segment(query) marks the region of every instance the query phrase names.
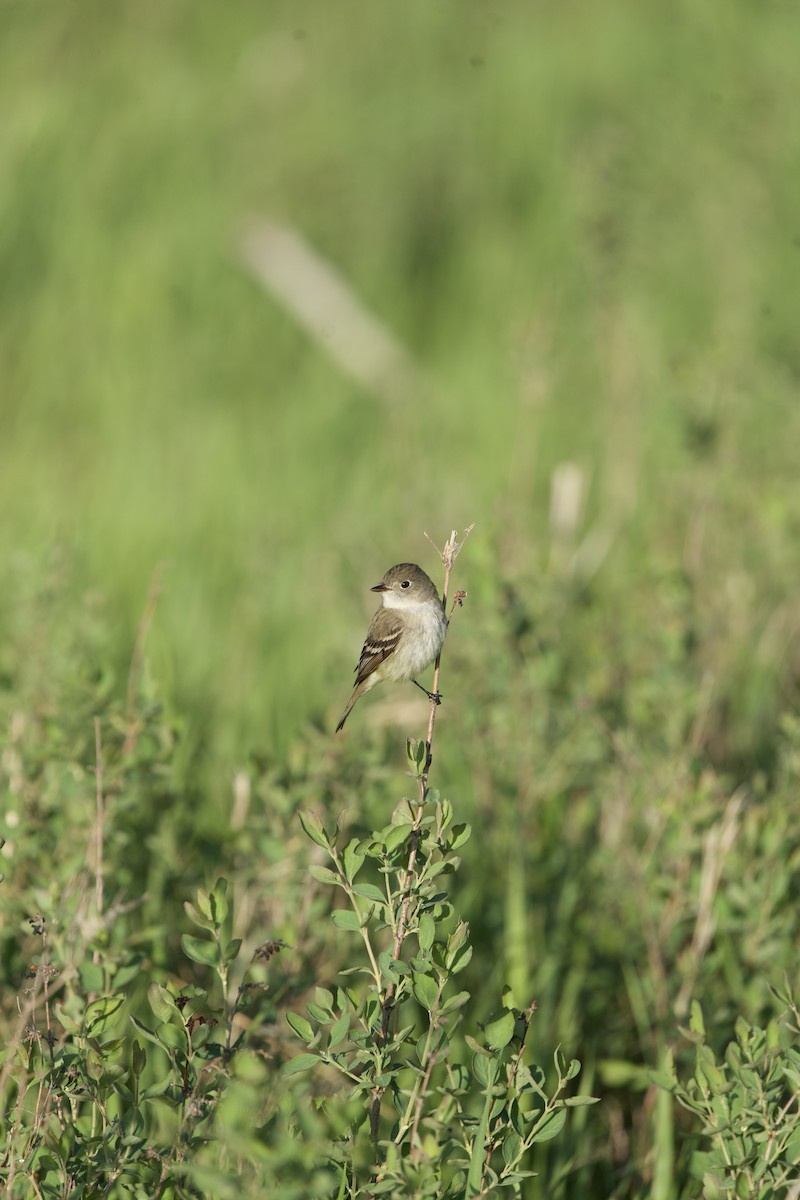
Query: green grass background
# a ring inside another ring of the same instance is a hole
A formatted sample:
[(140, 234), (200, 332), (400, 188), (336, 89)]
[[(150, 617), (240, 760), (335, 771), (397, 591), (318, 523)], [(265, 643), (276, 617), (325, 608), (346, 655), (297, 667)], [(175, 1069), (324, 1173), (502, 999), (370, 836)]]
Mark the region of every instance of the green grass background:
[[(465, 912), (499, 989), (508, 973), (543, 1001), (542, 1027), (584, 1056), (583, 1031), (616, 1009), (608, 994), (580, 1012), (595, 957), (620, 954), (612, 924), (582, 909), (591, 876), (621, 865), (614, 833), (592, 859), (595, 824), (621, 817), (623, 764), (636, 762), (644, 809), (663, 812), (678, 855), (688, 806), (710, 822), (738, 782), (763, 790), (781, 769), (781, 715), (797, 708), (798, 674), (800, 177), (800, 14), (789, 3), (478, 0), (376, 4), (326, 0), (231, 4), (143, 3), (3, 4), (0, 40), (0, 484), (4, 685), (12, 712), (26, 671), (52, 679), (58, 646), (76, 636), (109, 694), (121, 695), (152, 574), (163, 563), (163, 585), (147, 647), (147, 672), (181, 730), (191, 819), (212, 839), (178, 870), (186, 887), (214, 873), (213, 837), (226, 826), (232, 772), (252, 760), (280, 764), (339, 716), (371, 607), (367, 589), (395, 560), (438, 564), (424, 537), (477, 523), (455, 581), (471, 595), (452, 632), (440, 731), (440, 786), (461, 797), (505, 871), (494, 892), (468, 856)], [(262, 216), (295, 226), (414, 355), (429, 379), (428, 391), (387, 402), (355, 386), (244, 269), (236, 246), (245, 221)], [(315, 740), (320, 754), (396, 759), (406, 726), (385, 735), (374, 724), (399, 701), (375, 695), (353, 717), (344, 751)], [(579, 465), (587, 500), (574, 537), (557, 538), (549, 513), (553, 472), (566, 461)], [(636, 904), (630, 874), (618, 886)], [(751, 981), (740, 963), (740, 999)]]
[[(800, 157), (794, 112), (796, 14), (787, 5), (414, 3), (397, 12), (368, 4), (108, 5), (4, 6), (0, 306), (4, 434), (0, 448), (4, 552), (33, 555), (59, 537), (79, 558), (77, 582), (104, 589), (129, 640), (156, 563), (169, 563), (154, 641), (191, 706), (220, 705), (234, 744), (285, 742), (308, 717), (331, 720), (368, 610), (363, 589), (394, 560), (427, 556), (422, 535), (477, 521), (481, 564), (491, 575), (499, 547), (511, 569), (540, 567), (547, 554), (547, 481), (560, 459), (577, 459), (591, 477), (591, 512), (619, 533), (607, 571), (629, 579), (653, 559), (679, 562), (692, 521), (702, 520), (716, 586), (738, 568), (762, 585), (786, 582), (782, 536), (796, 531), (798, 225), (795, 208)], [(390, 407), (356, 389), (238, 265), (235, 238), (245, 218), (263, 214), (295, 225), (416, 355), (435, 380), (434, 394)], [(705, 434), (712, 454), (698, 466), (690, 451)]]

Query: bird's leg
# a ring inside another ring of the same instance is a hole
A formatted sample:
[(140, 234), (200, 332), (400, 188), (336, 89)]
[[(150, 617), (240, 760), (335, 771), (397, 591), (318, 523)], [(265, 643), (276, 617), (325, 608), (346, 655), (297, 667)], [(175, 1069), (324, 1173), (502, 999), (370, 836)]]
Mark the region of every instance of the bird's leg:
[(437, 705), (441, 704), (443, 698), (441, 694), (439, 693), (432, 692), (427, 689), (417, 681), (412, 679), (412, 682), (425, 693), (427, 697)]

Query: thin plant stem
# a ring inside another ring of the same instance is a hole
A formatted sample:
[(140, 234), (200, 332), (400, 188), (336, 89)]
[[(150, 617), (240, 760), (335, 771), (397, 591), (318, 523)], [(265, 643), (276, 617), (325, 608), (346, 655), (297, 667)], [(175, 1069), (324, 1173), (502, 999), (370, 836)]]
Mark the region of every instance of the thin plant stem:
[(47, 945), (47, 932), (46, 927), (42, 926), (42, 962), (40, 967), (43, 977), (43, 988), (44, 1006), (47, 1030), (46, 1039), (49, 1053), (51, 1072), (55, 1072), (55, 1060), (54, 1051), (55, 1035), (53, 1035), (50, 1000), (49, 980), (50, 976)]
[[(355, 912), (358, 913), (358, 907), (355, 893), (346, 873), (336, 848), (332, 847), (329, 852), (342, 882), (343, 888)], [(360, 925), (360, 930), (370, 962), (373, 975), (377, 987), (380, 987), (381, 974), (366, 927)]]
[[(425, 799), (427, 795), (429, 774), (432, 763), (432, 746), (439, 698), (438, 691), (441, 661), (441, 650), (435, 661), (423, 768), (418, 777), (419, 802), (411, 829), (408, 859), (402, 889), (402, 899), (392, 951), (392, 957), (395, 962), (400, 958), (408, 927), (420, 838)], [(439, 550), (428, 534), (424, 534), (440, 555), (444, 568), (442, 606), (446, 613), (452, 569), (457, 557), (475, 524), (466, 528), (461, 544), (457, 540), (457, 531), (453, 530), (443, 548)], [(377, 1041), (379, 1046), (384, 1046), (388, 1039), (389, 1027), (395, 999), (396, 985), (390, 980), (387, 985), (381, 1003), (381, 1021)], [(370, 1111), (370, 1133), (373, 1143), (377, 1143), (379, 1128), (381, 1103), (386, 1088), (374, 1088)], [(463, 603), (466, 593), (456, 592), (448, 623), (453, 611)]]

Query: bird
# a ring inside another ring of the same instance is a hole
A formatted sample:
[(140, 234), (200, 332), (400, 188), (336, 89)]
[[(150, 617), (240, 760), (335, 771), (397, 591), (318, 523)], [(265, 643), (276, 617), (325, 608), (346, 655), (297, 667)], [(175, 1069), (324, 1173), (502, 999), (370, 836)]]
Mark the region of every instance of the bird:
[(356, 678), (354, 689), (336, 729), (337, 733), (341, 730), (352, 708), (360, 697), (384, 680), (395, 682), (411, 680), (432, 699), (439, 703), (439, 695), (427, 691), (414, 677), (437, 658), (442, 648), (448, 625), (443, 606), (435, 585), (423, 569), (415, 563), (400, 563), (390, 568), (371, 590), (381, 595), (382, 604), (372, 618), (355, 672)]

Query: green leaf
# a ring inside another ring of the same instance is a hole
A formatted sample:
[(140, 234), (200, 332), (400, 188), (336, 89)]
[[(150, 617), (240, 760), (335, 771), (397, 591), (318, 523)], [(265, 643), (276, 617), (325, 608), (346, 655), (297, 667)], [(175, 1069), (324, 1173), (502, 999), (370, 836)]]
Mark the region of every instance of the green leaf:
[(566, 1120), (566, 1110), (563, 1106), (544, 1114), (529, 1136), (531, 1143), (548, 1141), (555, 1137), (562, 1129)]
[(350, 1025), (350, 1014), (347, 1012), (343, 1012), (331, 1028), (329, 1038), (329, 1048), (333, 1048), (341, 1043), (349, 1031)]
[(285, 1064), (282, 1070), (283, 1076), (288, 1076), (307, 1071), (318, 1064), (320, 1060), (318, 1055), (307, 1053), (301, 1053)]
[[(445, 957), (445, 965), (447, 969), (456, 972), (466, 965), (472, 952), (468, 945), (469, 925), (461, 919), (452, 934), (447, 939)], [(468, 957), (461, 963), (460, 956), (468, 949)], [(455, 964), (460, 962), (460, 966)]]
[(226, 878), (220, 877), (217, 881), (213, 889), (210, 897), (213, 917), (217, 926), (221, 926), (227, 918), (229, 907), (227, 897), (227, 892), (228, 884)]
[(64, 1008), (60, 1002), (57, 1002), (55, 1006), (56, 1015), (59, 1022), (67, 1032), (74, 1036), (78, 1036), (81, 1032), (81, 1023), (73, 1018)]
[[(488, 1138), (489, 1123), (492, 1100), (491, 1087), (487, 1081), (485, 1085), (485, 1097), (479, 1122), (472, 1139), (466, 1194), (468, 1200), (486, 1193), (485, 1182), (491, 1184), (491, 1178), (485, 1168), (485, 1148)], [(496, 1077), (496, 1060), (477, 1055), (472, 1061), (478, 1079), (478, 1067), (489, 1079), (490, 1073), (495, 1072), (491, 1077), (491, 1085)]]
[(387, 853), (391, 853), (404, 844), (411, 837), (411, 829), (407, 824), (390, 826), (384, 831), (380, 840)]
[(492, 1087), (495, 1083), (497, 1079), (499, 1071), (499, 1062), (495, 1057), (485, 1054), (476, 1054), (473, 1058), (472, 1066), (475, 1077), (481, 1086), (485, 1089)]
[(474, 1037), (469, 1034), (465, 1034), (465, 1042), (474, 1053), (479, 1056), (490, 1057), (490, 1052), (478, 1042)]
[(318, 864), (311, 864), (308, 869), (312, 878), (321, 883), (334, 886), (342, 886), (342, 882), (338, 874), (329, 868)]
[(456, 974), (463, 970), (469, 963), (473, 955), (473, 949), (471, 945), (467, 945), (464, 949), (455, 955), (450, 966), (450, 970), (452, 974)]
[(677, 1081), (665, 1072), (648, 1071), (647, 1076), (650, 1081), (658, 1087), (668, 1092), (675, 1093), (677, 1086)]
[(392, 825), (412, 825), (416, 818), (416, 811), (417, 805), (407, 798), (404, 798), (396, 807), (392, 814), (391, 821)]
[(515, 997), (511, 986), (507, 984), (503, 988), (501, 994), (501, 1002), (504, 1008), (506, 1008), (510, 1010), (520, 1006)]
[(519, 1158), (522, 1152), (522, 1139), (516, 1131), (511, 1130), (502, 1141), (502, 1154), (504, 1162), (507, 1166), (515, 1163)]
[(460, 858), (457, 856), (449, 856), (451, 857), (434, 862), (429, 861), (426, 865), (424, 874), (427, 879), (432, 880), (442, 873), (453, 873), (460, 865)]
[[(715, 1092), (722, 1087), (725, 1081), (725, 1075), (716, 1064), (713, 1052), (707, 1044), (697, 1047), (695, 1075), (702, 1087), (706, 1081)], [(757, 1078), (754, 1073), (753, 1078), (754, 1084), (757, 1088)], [(747, 1079), (749, 1074), (743, 1071), (742, 1078)]]
[(161, 1080), (149, 1086), (146, 1090), (141, 1093), (141, 1100), (148, 1100), (162, 1096), (170, 1087), (175, 1081), (173, 1075), (169, 1074)]
[(342, 853), (342, 865), (348, 882), (352, 882), (363, 865), (365, 858), (365, 849), (363, 844), (358, 838), (353, 838), (347, 845)]
[(566, 1082), (570, 1081), (579, 1074), (581, 1067), (580, 1061), (576, 1059), (571, 1059), (564, 1079)]
[(119, 990), (123, 989), (132, 981), (139, 978), (142, 974), (143, 962), (142, 956), (135, 956), (119, 966), (113, 975), (113, 983), (115, 990)]
[(418, 1002), (428, 1011), (432, 1011), (437, 1002), (439, 991), (438, 983), (431, 976), (417, 972), (412, 972), (412, 983), (413, 993)]
[(188, 901), (184, 901), (184, 910), (191, 921), (195, 924), (210, 931), (215, 928), (215, 923), (211, 918), (204, 915)]
[(333, 1008), (334, 1000), (333, 994), (327, 989), (320, 986), (316, 986), (314, 994), (314, 998), (317, 1005), (331, 1013)]
[(243, 939), (237, 938), (233, 938), (226, 945), (223, 952), (223, 961), (227, 967), (235, 960), (239, 953)]
[(381, 971), (386, 977), (396, 983), (404, 976), (411, 974), (411, 969), (408, 964), (399, 959), (394, 959), (392, 947), (387, 947), (381, 954), (378, 960), (378, 964)]
[(361, 923), (357, 914), (351, 910), (341, 909), (337, 909), (331, 915), (331, 921), (339, 929), (350, 931), (358, 931), (361, 927)]
[(109, 1023), (115, 1020), (124, 1004), (126, 997), (122, 995), (113, 995), (106, 997), (102, 997), (92, 1002), (86, 1009), (84, 1015), (84, 1025), (86, 1032), (89, 1036), (96, 1037), (101, 1034)]
[(533, 1091), (547, 1102), (547, 1096), (544, 1089), (545, 1079), (545, 1074), (542, 1068), (538, 1064), (534, 1063), (529, 1066), (521, 1064), (517, 1072), (517, 1079), (519, 1088), (529, 1089)]
[(131, 1055), (131, 1067), (133, 1075), (137, 1078), (140, 1076), (146, 1064), (147, 1057), (145, 1049), (140, 1044), (138, 1039), (134, 1039), (132, 1044)]
[(514, 1034), (515, 1023), (516, 1019), (514, 1011), (506, 1011), (502, 1015), (488, 1023), (484, 1029), (487, 1045), (495, 1049), (502, 1049), (510, 1042)]
[(751, 1026), (741, 1015), (737, 1017), (735, 1024), (735, 1032), (738, 1040), (743, 1049), (747, 1048), (750, 1038)]
[(160, 1046), (161, 1044), (157, 1034), (146, 1026), (136, 1018), (131, 1015), (129, 1019), (135, 1028), (149, 1041)]
[(165, 1023), (170, 1021), (178, 1011), (175, 1004), (173, 996), (160, 984), (156, 981), (151, 981), (147, 989), (147, 998), (154, 1015), (158, 1020)]
[(692, 1000), (690, 1018), (690, 1030), (695, 1034), (705, 1038), (705, 1028), (703, 1015), (701, 1007), (697, 1000)]
[(165, 1024), (160, 1027), (157, 1034), (160, 1044), (170, 1050), (177, 1051), (181, 1053), (185, 1053), (188, 1047), (188, 1035), (185, 1026), (181, 1023), (180, 1025), (174, 1024)]
[(208, 1007), (208, 994), (206, 990), (187, 984), (181, 991), (181, 1006), (180, 1011), (182, 1018), (185, 1022), (196, 1013), (205, 1011)]
[(353, 890), (354, 894), (384, 905), (387, 903), (386, 895), (376, 885), (368, 883), (354, 885)]
[(298, 816), (302, 827), (309, 838), (319, 846), (327, 849), (331, 844), (320, 819), (311, 809), (298, 811)]
[(409, 738), (405, 744), (405, 754), (408, 757), (409, 767), (415, 767), (415, 773), (419, 774), (419, 770), (425, 760), (425, 743), (419, 738)]
[(735, 1193), (737, 1200), (751, 1200), (752, 1194), (746, 1171), (743, 1171), (738, 1177)]
[(213, 942), (187, 934), (181, 936), (181, 945), (184, 952), (189, 958), (198, 963), (212, 967), (219, 966), (219, 951), (217, 945)]
[[(206, 1045), (210, 1040), (214, 1034), (214, 1029), (210, 1024), (196, 1026), (191, 1034), (191, 1042), (192, 1048), (195, 1052), (201, 1047)], [(215, 1041), (213, 1045), (219, 1045)]]
[(468, 823), (461, 823), (454, 826), (451, 832), (449, 845), (451, 850), (455, 850), (465, 843), (471, 835), (471, 825)]
[(428, 951), (432, 946), (434, 941), (436, 928), (433, 918), (429, 914), (425, 913), (420, 917), (418, 931), (418, 940), (420, 948), (423, 952)]
[(305, 1042), (311, 1042), (315, 1036), (315, 1032), (309, 1021), (301, 1015), (295, 1012), (290, 1011), (285, 1014), (287, 1022), (297, 1035)]
[(441, 1009), (441, 1015), (445, 1015), (465, 1005), (470, 998), (470, 993), (466, 991), (462, 991), (446, 1000)]

